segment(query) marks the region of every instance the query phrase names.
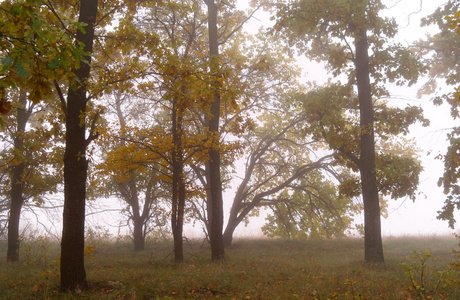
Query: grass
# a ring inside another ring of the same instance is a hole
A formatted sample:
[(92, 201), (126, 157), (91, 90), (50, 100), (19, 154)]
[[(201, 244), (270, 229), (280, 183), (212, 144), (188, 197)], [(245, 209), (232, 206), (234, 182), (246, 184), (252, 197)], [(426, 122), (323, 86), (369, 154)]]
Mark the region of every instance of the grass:
[[(403, 238), (387, 238), (384, 242), (386, 261), (384, 265), (363, 264), (363, 241), (358, 239), (322, 240), (315, 241), (268, 239), (254, 240), (237, 240), (226, 251), (226, 260), (222, 262), (210, 262), (210, 252), (208, 247), (200, 242), (193, 242), (185, 247), (185, 263), (173, 264), (171, 254), (172, 242), (148, 242), (146, 251), (136, 253), (132, 251), (132, 245), (126, 242), (110, 243), (96, 242), (92, 258), (87, 260), (86, 271), (92, 289), (78, 293), (62, 294), (58, 292), (59, 285), (58, 260), (59, 249), (58, 244), (42, 239), (28, 242), (30, 247), (24, 245), (21, 253), (22, 261), (17, 264), (7, 264), (3, 261), (0, 266), (0, 299), (217, 299), (418, 299), (460, 299), (459, 274), (458, 270), (449, 271), (449, 263), (457, 259), (451, 250), (457, 247), (459, 241), (451, 237), (407, 237)], [(414, 249), (424, 254), (427, 249), (431, 255), (423, 268), (420, 259), (413, 255)], [(0, 247), (0, 254), (6, 256), (6, 249), (3, 243)], [(422, 269), (423, 279), (419, 276)]]

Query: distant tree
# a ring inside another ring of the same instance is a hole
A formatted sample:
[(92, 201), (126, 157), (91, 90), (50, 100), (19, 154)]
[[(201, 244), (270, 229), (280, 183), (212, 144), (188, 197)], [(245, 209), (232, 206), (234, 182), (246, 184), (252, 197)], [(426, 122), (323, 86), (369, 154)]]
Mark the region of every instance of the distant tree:
[(340, 195), (336, 184), (326, 179), (319, 170), (314, 170), (301, 178), (296, 186), (292, 188), (292, 192), (287, 192), (280, 195), (279, 199), (268, 205), (274, 213), (267, 217), (267, 223), (261, 228), (264, 234), (272, 237), (295, 238), (308, 238), (313, 239), (320, 238), (343, 237), (351, 226), (354, 211), (349, 198), (343, 195)]
[[(15, 127), (12, 131), (13, 151), (6, 164), (11, 167), (10, 174), (11, 191), (9, 191), (11, 208), (9, 223), (9, 240), (8, 261), (14, 261), (18, 259), (18, 231), (20, 214), (25, 198), (40, 194), (39, 190), (48, 186), (44, 182), (41, 186), (32, 175), (37, 173), (31, 172), (33, 164), (39, 161), (28, 161), (34, 154), (38, 154), (40, 150), (46, 151), (46, 147), (40, 148), (39, 143), (44, 140), (40, 138), (34, 140), (26, 135), (37, 131), (35, 130), (25, 133), (27, 123), (35, 105), (40, 101), (52, 99), (53, 81), (60, 80), (68, 75), (74, 61), (79, 59), (82, 54), (82, 49), (79, 44), (74, 44), (68, 33), (57, 28), (54, 23), (48, 21), (53, 14), (49, 6), (33, 1), (5, 1), (0, 4), (0, 13), (1, 17), (0, 26), (0, 52), (2, 56), (0, 74), (0, 113), (7, 113), (11, 110), (14, 94), (19, 88), (21, 92), (17, 102)], [(73, 30), (79, 26), (76, 22), (68, 22), (68, 30)], [(25, 190), (35, 185), (36, 192)], [(46, 169), (41, 169), (35, 165), (37, 171)], [(47, 138), (46, 134), (42, 137)]]
[[(332, 163), (332, 157), (326, 154), (315, 161), (311, 161), (310, 156), (314, 155), (314, 146), (302, 131), (302, 126), (306, 126), (306, 118), (295, 108), (285, 104), (288, 111), (283, 114), (280, 106), (275, 113), (268, 112), (259, 116), (258, 120), (263, 123), (258, 126), (254, 124), (254, 128), (243, 135), (243, 141), (247, 146), (245, 168), (241, 181), (236, 190), (224, 235), (224, 241), (226, 246), (230, 245), (233, 237), (233, 233), (237, 226), (249, 216), (257, 213), (261, 207), (269, 207), (276, 213), (279, 207), (284, 205), (289, 206), (294, 204), (296, 197), (291, 197), (297, 191), (307, 189), (311, 179), (319, 175), (312, 175), (320, 170), (329, 171)], [(325, 197), (321, 200), (334, 202), (335, 199)], [(273, 234), (275, 232), (267, 229), (267, 233)], [(319, 185), (309, 187), (320, 189)], [(286, 98), (280, 101), (289, 102)], [(311, 230), (315, 230), (312, 226)]]
[(103, 149), (101, 162), (96, 164), (95, 169), (92, 173), (91, 192), (93, 197), (104, 195), (108, 197), (115, 196), (122, 200), (122, 204), (127, 207), (121, 211), (128, 216), (127, 222), (132, 228), (134, 251), (141, 251), (145, 249), (145, 241), (147, 234), (156, 228), (161, 228), (165, 226), (167, 213), (162, 201), (171, 193), (167, 192), (159, 179), (160, 173), (158, 163), (138, 154), (140, 145), (131, 145), (132, 135), (127, 119), (136, 119), (140, 117), (139, 113), (146, 113), (140, 107), (148, 108), (139, 101), (133, 100), (130, 95), (115, 91), (112, 96), (106, 97), (106, 118), (116, 115), (119, 128), (106, 129), (97, 143), (97, 149)]
[(7, 261), (19, 261), (19, 224), (22, 207), (25, 202), (32, 200), (38, 205), (43, 204), (43, 196), (48, 193), (57, 192), (57, 186), (61, 181), (61, 155), (60, 147), (55, 143), (60, 141), (62, 132), (59, 124), (60, 120), (54, 120), (54, 124), (47, 123), (45, 114), (49, 107), (33, 103), (27, 99), (28, 94), (22, 87), (17, 94), (10, 91), (10, 101), (16, 107), (12, 109), (16, 114), (5, 117), (2, 130), (4, 142), (11, 146), (0, 153), (3, 164), (0, 168), (3, 173), (9, 173), (9, 179), (0, 184), (4, 195), (8, 195), (10, 206), (8, 222), (8, 244)]
[(394, 20), (380, 17), (379, 12), (383, 7), (380, 1), (322, 0), (324, 1), (301, 0), (288, 2), (280, 1), (276, 13), (274, 31), (285, 37), (300, 53), (319, 61), (324, 61), (335, 76), (345, 74), (350, 88), (353, 84), (357, 90), (360, 115), (358, 141), (360, 146), (359, 156), (347, 157), (360, 174), (364, 209), (365, 260), (371, 262), (384, 262), (384, 257), (381, 236), (379, 194), (377, 184), (374, 124), (374, 98), (380, 98), (389, 95), (382, 84), (388, 81), (399, 84), (414, 83), (424, 69), (422, 65), (414, 54), (398, 44), (390, 44), (389, 39), (395, 36), (397, 29)]

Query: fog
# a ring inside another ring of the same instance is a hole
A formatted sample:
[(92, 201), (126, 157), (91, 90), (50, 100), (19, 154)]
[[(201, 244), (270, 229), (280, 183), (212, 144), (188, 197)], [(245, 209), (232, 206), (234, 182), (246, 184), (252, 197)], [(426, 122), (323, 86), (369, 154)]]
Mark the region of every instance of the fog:
[[(446, 137), (448, 129), (456, 124), (450, 117), (450, 112), (447, 103), (440, 107), (434, 106), (430, 100), (432, 96), (416, 97), (417, 91), (421, 84), (411, 87), (391, 87), (392, 97), (388, 99), (391, 105), (404, 106), (408, 104), (420, 106), (424, 109), (425, 117), (429, 119), (431, 123), (430, 127), (412, 126), (411, 134), (420, 150), (420, 154), (425, 170), (421, 173), (419, 191), (415, 203), (408, 199), (389, 200), (388, 218), (382, 218), (382, 236), (421, 235), (446, 235), (460, 232), (448, 228), (447, 222), (437, 220), (437, 211), (442, 208), (445, 198), (442, 189), (437, 183), (443, 172), (443, 163), (435, 157), (444, 153), (448, 145)], [(423, 37), (425, 33), (436, 28), (419, 28), (420, 19), (433, 11), (439, 5), (439, 1), (397, 0), (383, 1), (389, 8), (386, 14), (396, 18), (401, 27), (398, 37), (401, 43), (409, 45), (414, 41)], [(120, 206), (118, 199), (111, 198), (89, 203), (95, 208), (88, 207), (87, 225), (106, 229), (112, 234), (130, 234), (125, 227), (118, 227), (124, 222), (118, 210)], [(51, 210), (46, 210), (32, 212), (26, 209), (21, 221), (22, 228), (30, 232), (39, 223), (40, 231), (59, 236), (61, 231), (62, 214), (59, 208)], [(242, 224), (235, 230), (235, 237), (262, 237), (261, 230), (267, 211), (263, 211), (260, 217), (251, 219), (247, 227)], [(315, 80), (319, 84), (326, 82), (328, 78), (327, 72), (320, 65), (310, 63), (300, 56), (299, 62), (305, 69), (303, 81)], [(267, 22), (267, 13), (259, 12), (244, 29), (252, 32)], [(186, 225), (184, 232), (188, 237), (203, 237), (203, 231), (202, 226), (198, 221), (194, 227), (191, 223)], [(233, 190), (229, 190), (224, 193), (225, 208), (224, 215), (228, 214), (233, 196)], [(62, 205), (63, 197), (57, 194), (52, 202), (57, 206)], [(363, 215), (358, 215), (355, 219), (357, 223), (363, 223)], [(248, 1), (240, 1), (240, 5), (244, 6)], [(460, 220), (460, 215), (457, 211), (456, 218)]]

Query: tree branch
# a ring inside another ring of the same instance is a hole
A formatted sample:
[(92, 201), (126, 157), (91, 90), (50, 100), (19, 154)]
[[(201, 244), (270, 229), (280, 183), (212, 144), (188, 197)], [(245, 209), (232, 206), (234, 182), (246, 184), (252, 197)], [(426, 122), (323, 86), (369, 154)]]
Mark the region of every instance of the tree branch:
[(67, 114), (68, 115), (66, 102), (61, 89), (57, 81), (55, 79), (53, 82), (55, 87), (58, 94), (61, 105), (61, 108), (64, 113), (64, 114), (67, 118)]

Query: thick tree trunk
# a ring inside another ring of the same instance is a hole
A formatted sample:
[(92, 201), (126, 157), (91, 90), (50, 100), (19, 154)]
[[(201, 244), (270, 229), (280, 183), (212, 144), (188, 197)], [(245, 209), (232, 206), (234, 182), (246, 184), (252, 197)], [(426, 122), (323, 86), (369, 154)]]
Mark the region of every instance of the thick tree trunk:
[(367, 33), (364, 29), (359, 29), (356, 35), (355, 41), (356, 53), (355, 63), (360, 113), (361, 139), (361, 150), (359, 167), (360, 171), (364, 206), (365, 256), (365, 262), (384, 262), (383, 249), (381, 235), (380, 208), (378, 191), (376, 182), (375, 165), (374, 117), (370, 80), (369, 65)]
[(145, 250), (145, 245), (144, 224), (144, 220), (141, 218), (133, 218), (133, 224), (134, 230), (133, 235), (134, 251), (141, 251)]
[(85, 44), (84, 51), (90, 54), (84, 58), (79, 69), (73, 70), (79, 81), (76, 87), (69, 88), (67, 103), (65, 108), (66, 126), (66, 145), (64, 157), (64, 197), (63, 228), (61, 250), (61, 291), (67, 291), (86, 287), (86, 273), (84, 265), (84, 245), (85, 211), (86, 185), (88, 162), (85, 155), (88, 142), (85, 136), (85, 125), (82, 119), (86, 111), (87, 100), (86, 89), (86, 83), (89, 78), (92, 48), (94, 36), (94, 28), (98, 7), (98, 0), (81, 0), (79, 22), (85, 23), (85, 33), (78, 31), (76, 35), (77, 41)]
[[(20, 245), (19, 232), (19, 228), (20, 216), (23, 203), (22, 197), (22, 193), (20, 193), (18, 188), (13, 187), (11, 191), (11, 200), (9, 216), (8, 223), (8, 243), (7, 258), (7, 262), (15, 262), (19, 261), (19, 249)], [(16, 168), (12, 173), (18, 173), (22, 174), (22, 170), (20, 168)], [(17, 183), (13, 185), (18, 185), (21, 183)], [(16, 176), (13, 174), (12, 178)]]
[(30, 110), (26, 111), (27, 95), (21, 88), (19, 101), (23, 107), (23, 109), (17, 109), (17, 114), (16, 118), (17, 124), (15, 135), (13, 139), (14, 148), (15, 152), (19, 152), (19, 157), (15, 158), (19, 160), (17, 164), (13, 166), (10, 174), (11, 184), (10, 201), (11, 199), (8, 226), (8, 239), (7, 262), (14, 262), (19, 261), (19, 249), (20, 245), (19, 234), (19, 227), (21, 211), (24, 200), (23, 194), (24, 184), (22, 178), (25, 167), (20, 154), (23, 150), (23, 133), (24, 135), (26, 125), (30, 116)]
[(212, 82), (213, 98), (210, 109), (209, 130), (209, 134), (213, 144), (209, 152), (209, 162), (207, 165), (209, 168), (209, 179), (208, 183), (210, 191), (208, 199), (208, 214), (210, 229), (209, 233), (211, 242), (212, 260), (219, 260), (225, 258), (225, 252), (222, 234), (223, 226), (223, 210), (222, 187), (220, 168), (219, 137), (220, 106), (221, 100), (219, 78), (219, 59), (218, 40), (217, 21), (218, 7), (213, 0), (205, 0), (208, 7), (208, 22), (209, 38), (210, 58), (211, 62), (210, 67), (213, 83)]

